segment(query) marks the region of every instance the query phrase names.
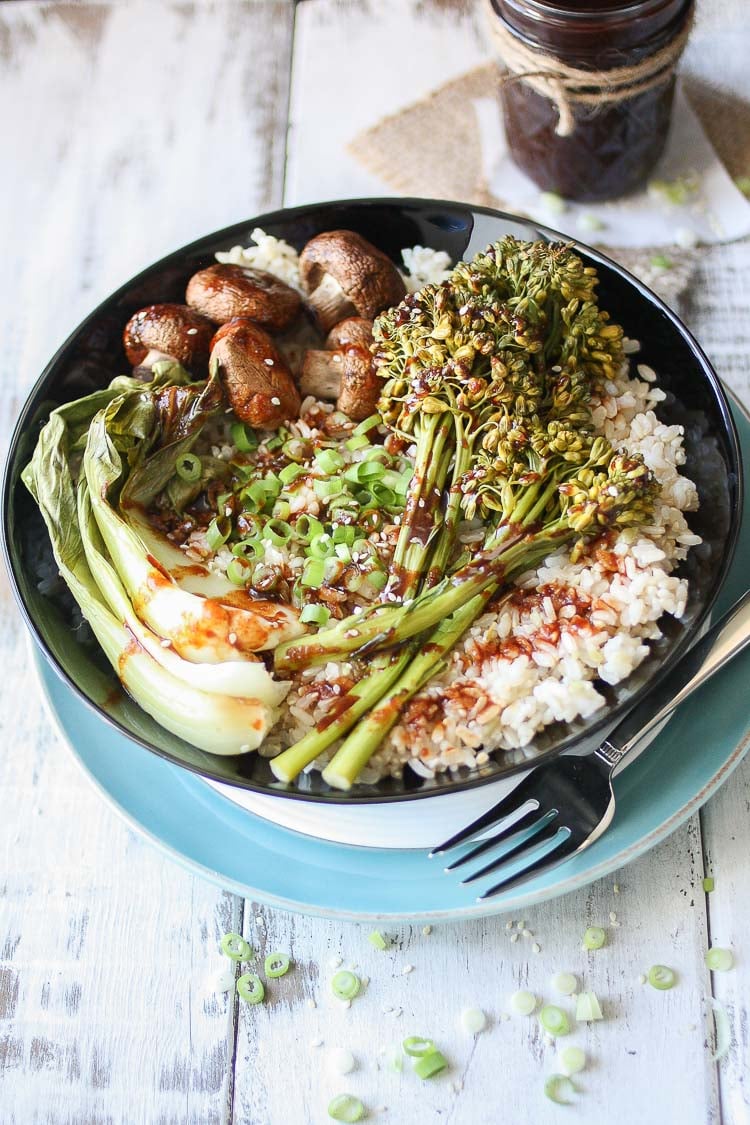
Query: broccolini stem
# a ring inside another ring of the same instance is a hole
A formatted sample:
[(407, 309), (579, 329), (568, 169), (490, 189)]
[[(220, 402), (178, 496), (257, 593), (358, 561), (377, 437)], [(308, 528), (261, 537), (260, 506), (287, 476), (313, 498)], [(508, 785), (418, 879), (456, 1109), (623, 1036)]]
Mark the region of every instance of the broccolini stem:
[(406, 703), (436, 674), (438, 667), (471, 623), (481, 612), (488, 600), (488, 593), (480, 593), (444, 620), (401, 675), (382, 696), (377, 704), (347, 738), (323, 772), (323, 778), (334, 788), (348, 790), (399, 718)]
[(416, 646), (410, 645), (396, 655), (380, 655), (372, 665), (366, 677), (358, 682), (347, 695), (338, 697), (339, 713), (329, 722), (324, 720), (295, 744), (270, 761), (271, 770), (278, 779), (287, 783), (292, 782), (302, 770), (332, 744), (347, 733), (357, 722), (397, 680), (409, 663)]

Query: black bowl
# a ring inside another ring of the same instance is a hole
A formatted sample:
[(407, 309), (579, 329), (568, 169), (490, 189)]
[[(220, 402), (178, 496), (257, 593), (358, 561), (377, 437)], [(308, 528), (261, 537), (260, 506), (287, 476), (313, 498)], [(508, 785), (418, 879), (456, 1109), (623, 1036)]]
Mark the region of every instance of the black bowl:
[[(156, 301), (183, 301), (186, 282), (193, 272), (213, 262), (215, 251), (249, 243), (251, 230), (257, 226), (299, 248), (321, 230), (354, 228), (397, 260), (402, 247), (418, 244), (448, 251), (454, 261), (469, 257), (508, 232), (525, 239), (560, 239), (560, 234), (506, 214), (455, 203), (414, 199), (376, 199), (324, 203), (275, 212), (206, 236), (156, 263), (117, 290), (80, 325), (46, 367), (23, 409), (12, 440), (3, 489), (4, 548), (19, 605), (36, 643), (59, 675), (102, 718), (102, 739), (113, 725), (151, 751), (205, 777), (257, 792), (321, 801), (376, 802), (412, 799), (485, 784), (525, 767), (492, 759), (483, 768), (423, 781), (407, 770), (403, 780), (387, 779), (376, 785), (357, 785), (347, 794), (329, 790), (318, 774), (304, 775), (298, 786), (285, 786), (274, 779), (267, 761), (256, 754), (225, 758), (204, 753), (164, 730), (124, 693), (96, 643), (76, 630), (76, 609), (62, 584), (48, 581), (55, 568), (44, 525), (19, 476), (31, 453), (40, 428), (54, 406), (99, 388), (125, 369), (120, 341), (123, 324), (137, 308)], [(690, 579), (687, 612), (682, 620), (665, 619), (662, 638), (651, 646), (651, 654), (625, 682), (606, 690), (607, 704), (592, 720), (556, 725), (540, 733), (533, 749), (549, 758), (589, 738), (638, 701), (689, 644), (709, 612), (728, 570), (739, 530), (742, 478), (738, 440), (727, 402), (716, 375), (700, 347), (677, 317), (648, 289), (619, 266), (593, 250), (578, 245), (581, 256), (599, 269), (601, 301), (630, 337), (642, 341), (641, 359), (656, 369), (668, 399), (659, 408), (664, 421), (686, 426), (687, 474), (695, 480), (701, 499), (701, 510), (690, 517), (691, 527), (704, 538), (702, 547), (692, 550), (681, 572)]]

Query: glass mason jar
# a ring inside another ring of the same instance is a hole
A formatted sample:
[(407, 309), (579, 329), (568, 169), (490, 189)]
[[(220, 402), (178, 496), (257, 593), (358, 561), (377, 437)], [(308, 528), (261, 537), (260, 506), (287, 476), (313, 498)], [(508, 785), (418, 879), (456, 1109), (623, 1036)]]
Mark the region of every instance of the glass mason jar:
[[(560, 116), (556, 103), (519, 78), (502, 84), (500, 93), (509, 149), (516, 164), (541, 188), (575, 200), (605, 200), (626, 194), (643, 185), (664, 149), (671, 115), (675, 78), (673, 69), (659, 84), (625, 99), (588, 107), (572, 101), (574, 120), (572, 133), (562, 136), (556, 132)], [(576, 69), (601, 71), (633, 66), (665, 47), (684, 31), (693, 11), (693, 0), (491, 0), (494, 15), (519, 42)]]

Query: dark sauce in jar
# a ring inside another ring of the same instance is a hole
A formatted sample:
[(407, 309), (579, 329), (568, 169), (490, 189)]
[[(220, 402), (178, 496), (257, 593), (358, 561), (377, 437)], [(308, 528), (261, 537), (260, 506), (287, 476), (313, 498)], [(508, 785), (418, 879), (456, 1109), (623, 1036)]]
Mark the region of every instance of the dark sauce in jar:
[[(643, 185), (663, 151), (670, 122), (675, 80), (673, 72), (662, 83), (624, 100), (593, 107), (574, 104), (575, 127), (567, 137), (556, 134), (559, 118), (556, 104), (520, 79), (502, 84), (500, 93), (509, 149), (516, 164), (543, 190), (554, 191), (567, 198), (584, 201), (604, 200), (627, 194)], [(527, 0), (492, 0), (494, 14), (526, 46), (536, 48), (575, 68), (596, 71), (633, 66), (663, 48), (684, 30), (693, 10), (694, 0)]]

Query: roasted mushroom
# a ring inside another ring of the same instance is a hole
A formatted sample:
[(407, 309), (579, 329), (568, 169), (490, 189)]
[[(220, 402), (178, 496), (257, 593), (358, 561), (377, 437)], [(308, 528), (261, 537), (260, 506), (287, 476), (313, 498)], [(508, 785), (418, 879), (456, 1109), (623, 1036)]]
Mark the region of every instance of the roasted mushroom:
[(282, 332), (294, 319), (301, 308), (301, 299), (298, 293), (275, 276), (264, 271), (232, 264), (216, 264), (194, 274), (187, 285), (186, 298), (187, 304), (218, 325), (237, 318), (248, 318), (270, 332)]
[(222, 326), (214, 337), (211, 350), (211, 363), (217, 362), (220, 377), (229, 403), (237, 417), (252, 427), (274, 429), (285, 421), (298, 417), (301, 403), (300, 396), (289, 369), (270, 336), (249, 318), (235, 318)]
[(405, 294), (404, 283), (397, 269), (388, 257), (356, 232), (341, 230), (319, 234), (307, 243), (300, 256), (300, 269), (303, 285), (321, 328), (325, 332), (344, 318), (355, 316), (372, 318), (382, 310), (398, 303)]
[(347, 318), (332, 329), (326, 340), (327, 350), (308, 350), (305, 355), (300, 380), (300, 388), (303, 394), (336, 401), (337, 409), (358, 422), (368, 417), (375, 411), (382, 387), (382, 380), (376, 373), (369, 348), (372, 341), (372, 321), (361, 318)]
[(207, 362), (215, 326), (206, 318), (187, 306), (163, 303), (147, 306), (134, 314), (127, 323), (123, 332), (123, 344), (128, 360), (136, 369), (143, 370), (150, 368), (158, 359), (173, 358), (197, 376), (201, 373)]

